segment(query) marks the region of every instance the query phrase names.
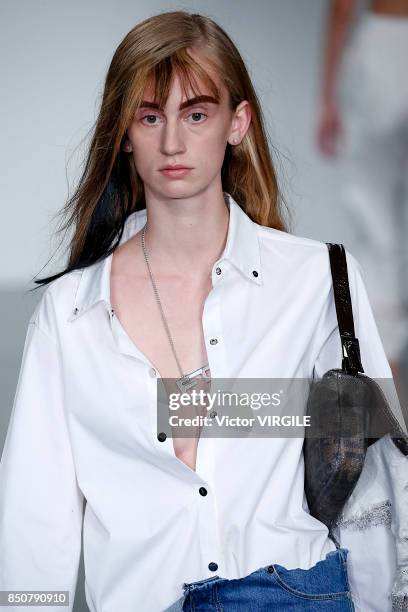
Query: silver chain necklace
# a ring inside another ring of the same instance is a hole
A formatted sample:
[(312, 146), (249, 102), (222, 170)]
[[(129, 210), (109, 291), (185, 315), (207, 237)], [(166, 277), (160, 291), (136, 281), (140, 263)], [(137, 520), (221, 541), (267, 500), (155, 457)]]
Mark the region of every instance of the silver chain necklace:
[(206, 382), (210, 382), (210, 376), (209, 363), (188, 374), (182, 372), (183, 371), (175, 349), (174, 342), (163, 310), (156, 283), (151, 270), (147, 254), (145, 243), (145, 234), (147, 223), (143, 227), (141, 238), (144, 256), (149, 273), (156, 300), (159, 307), (161, 316), (171, 348), (177, 364), (181, 377), (175, 380), (178, 387), (182, 392), (196, 386), (200, 377)]

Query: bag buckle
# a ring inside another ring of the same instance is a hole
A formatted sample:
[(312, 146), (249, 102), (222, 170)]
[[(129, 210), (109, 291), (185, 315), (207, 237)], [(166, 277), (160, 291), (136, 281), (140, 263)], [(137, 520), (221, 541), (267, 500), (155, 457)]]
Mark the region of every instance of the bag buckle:
[(365, 373), (361, 361), (360, 351), (358, 338), (351, 336), (347, 334), (342, 334), (341, 336), (343, 356), (342, 364), (343, 370), (347, 373), (355, 375), (359, 372)]

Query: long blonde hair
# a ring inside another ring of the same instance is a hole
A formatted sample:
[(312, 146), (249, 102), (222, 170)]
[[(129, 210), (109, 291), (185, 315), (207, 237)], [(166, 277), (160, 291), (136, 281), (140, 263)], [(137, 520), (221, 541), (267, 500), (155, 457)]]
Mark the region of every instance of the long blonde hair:
[(126, 219), (133, 211), (146, 208), (143, 183), (135, 168), (132, 155), (123, 151), (122, 146), (128, 128), (148, 86), (154, 82), (155, 100), (163, 108), (168, 95), (173, 71), (177, 71), (184, 89), (189, 85), (196, 96), (200, 94), (197, 78), (204, 83), (216, 99), (220, 99), (220, 92), (208, 73), (188, 54), (188, 49), (197, 51), (213, 66), (229, 93), (230, 107), (233, 111), (242, 100), (248, 100), (251, 107), (251, 124), (241, 143), (233, 147), (227, 144), (221, 174), (223, 191), (229, 192), (252, 220), (263, 225), (286, 231), (281, 205), (286, 205), (280, 192), (267, 138), (260, 104), (241, 55), (227, 33), (208, 16), (181, 11), (172, 11), (158, 14), (138, 23), (125, 37), (115, 51), (106, 76), (100, 109), (94, 128), (84, 169), (76, 189), (61, 211), (67, 221), (59, 231), (75, 228), (69, 247), (69, 263), (65, 270), (55, 275), (36, 280), (36, 285), (44, 285), (72, 270), (85, 267), (110, 254), (119, 243)]

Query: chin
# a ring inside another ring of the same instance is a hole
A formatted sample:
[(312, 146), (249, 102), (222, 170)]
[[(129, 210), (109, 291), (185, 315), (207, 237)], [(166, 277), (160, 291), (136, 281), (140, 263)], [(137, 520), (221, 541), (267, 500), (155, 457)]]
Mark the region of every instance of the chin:
[(171, 198), (175, 199), (186, 198), (190, 198), (202, 192), (206, 189), (206, 186), (188, 185), (187, 181), (179, 180), (169, 181), (170, 184), (163, 186), (158, 187), (157, 185), (150, 190), (163, 198)]

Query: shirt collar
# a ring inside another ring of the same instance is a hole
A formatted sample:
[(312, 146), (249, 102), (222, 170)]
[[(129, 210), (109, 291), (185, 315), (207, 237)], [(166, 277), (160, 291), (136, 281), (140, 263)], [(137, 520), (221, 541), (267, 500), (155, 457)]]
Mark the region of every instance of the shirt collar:
[[(225, 199), (230, 211), (227, 239), (224, 251), (217, 263), (221, 263), (223, 259), (229, 260), (250, 281), (258, 285), (263, 285), (261, 266), (259, 241), (258, 237), (257, 226), (228, 192), (224, 192)], [(70, 316), (68, 320), (73, 321), (99, 301), (104, 301), (111, 309), (110, 294), (110, 276), (112, 260), (112, 253), (110, 255), (82, 269), (81, 276)], [(130, 214), (126, 220), (123, 233), (119, 244), (124, 243), (140, 230), (146, 224), (146, 208)]]

